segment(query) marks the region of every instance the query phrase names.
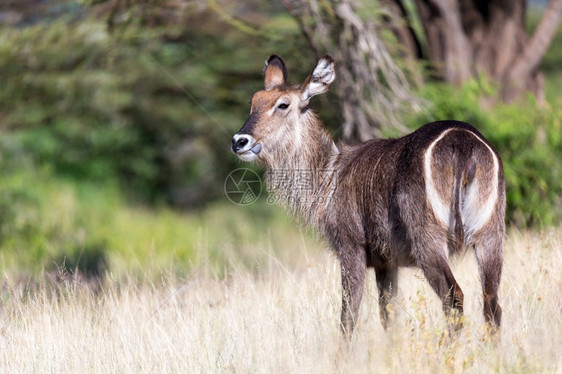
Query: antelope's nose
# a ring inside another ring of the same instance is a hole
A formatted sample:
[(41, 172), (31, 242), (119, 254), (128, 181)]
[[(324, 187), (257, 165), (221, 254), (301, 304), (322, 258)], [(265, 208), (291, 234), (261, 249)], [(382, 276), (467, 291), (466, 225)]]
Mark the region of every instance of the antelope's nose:
[(232, 144), (231, 148), (234, 153), (241, 153), (247, 150), (250, 140), (249, 136), (247, 135), (241, 134), (243, 135), (235, 135), (233, 139), (232, 140)]

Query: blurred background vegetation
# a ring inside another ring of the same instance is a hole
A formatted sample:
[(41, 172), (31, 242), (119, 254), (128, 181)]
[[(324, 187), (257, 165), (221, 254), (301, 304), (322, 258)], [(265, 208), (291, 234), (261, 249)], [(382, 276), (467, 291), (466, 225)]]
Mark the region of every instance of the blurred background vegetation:
[[(93, 278), (106, 274), (156, 277), (166, 271), (184, 275), (219, 249), (213, 261), (219, 273), (227, 262), (239, 261), (249, 268), (258, 266), (256, 248), (263, 254), (284, 245), (298, 252), (312, 237), (288, 221), (278, 207), (269, 207), (264, 198), (249, 207), (236, 207), (225, 198), (223, 188), (226, 175), (242, 165), (229, 151), (231, 136), (245, 123), (251, 94), (262, 87), (261, 71), (264, 59), (273, 52), (286, 58), (291, 81), (301, 82), (314, 66), (317, 53), (338, 55), (338, 43), (316, 52), (303, 29), (303, 22), (280, 3), (257, 0), (243, 2), (204, 0), (194, 1), (158, 0), (129, 1), (111, 0), (12, 0), (0, 5), (0, 270), (4, 277), (30, 276), (44, 272), (72, 272)], [(384, 117), (371, 134), (397, 135), (435, 119), (456, 119), (472, 123), (491, 141), (503, 157), (508, 190), (508, 224), (518, 228), (538, 228), (559, 223), (562, 216), (562, 33), (560, 29), (540, 65), (545, 77), (546, 100), (539, 103), (531, 93), (509, 104), (490, 99), (502, 88), (484, 76), (455, 85), (439, 79), (423, 60), (412, 63), (398, 46), (399, 41), (385, 26), (390, 21), (376, 1), (358, 13), (379, 25), (380, 39), (408, 81), (412, 100), (418, 109), (393, 113), (392, 126), (384, 127)], [(314, 104), (335, 137), (353, 141), (353, 131), (345, 132), (342, 104), (335, 95), (323, 95)], [(544, 13), (544, 4), (528, 7), (526, 26), (531, 33)]]

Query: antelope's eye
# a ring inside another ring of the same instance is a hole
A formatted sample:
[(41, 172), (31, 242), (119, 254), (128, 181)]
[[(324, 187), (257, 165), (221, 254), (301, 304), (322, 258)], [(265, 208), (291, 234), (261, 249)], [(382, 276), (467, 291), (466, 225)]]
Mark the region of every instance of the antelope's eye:
[(289, 104), (284, 103), (280, 103), (282, 104), (279, 104), (277, 108), (279, 109), (283, 109), (283, 110), (288, 108), (289, 106)]

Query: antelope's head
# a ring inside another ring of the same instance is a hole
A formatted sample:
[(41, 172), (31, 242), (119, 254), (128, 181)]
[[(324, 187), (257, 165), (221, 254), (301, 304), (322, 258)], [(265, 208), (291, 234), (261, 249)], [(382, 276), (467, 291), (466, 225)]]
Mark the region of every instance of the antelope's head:
[(307, 141), (307, 136), (311, 136), (311, 130), (313, 114), (308, 109), (309, 100), (314, 96), (326, 92), (335, 78), (334, 61), (329, 55), (321, 58), (314, 70), (306, 79), (302, 85), (287, 85), (287, 72), (284, 61), (278, 56), (272, 55), (266, 61), (264, 69), (264, 89), (257, 92), (252, 97), (249, 117), (245, 124), (233, 137), (231, 149), (242, 161), (249, 161), (260, 160), (265, 162), (281, 152), (289, 154), (297, 150), (301, 147), (306, 147)]

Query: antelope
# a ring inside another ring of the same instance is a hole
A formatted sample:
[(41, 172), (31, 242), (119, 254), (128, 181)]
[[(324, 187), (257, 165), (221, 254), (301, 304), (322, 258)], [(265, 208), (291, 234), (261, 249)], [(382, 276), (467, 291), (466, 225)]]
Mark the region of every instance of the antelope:
[(341, 266), (342, 303), (340, 328), (344, 336), (350, 337), (355, 325), (362, 296), (367, 268), (374, 268), (379, 295), (380, 317), (385, 330), (392, 316), (389, 310), (389, 300), (397, 293), (398, 267), (418, 267), (440, 299), (451, 331), (456, 331), (462, 327), (463, 303), (464, 295), (453, 275), (448, 263), (449, 256), (459, 254), (469, 248), (474, 250), (482, 286), (484, 318), (491, 331), (498, 331), (503, 311), (498, 303), (498, 290), (502, 270), (505, 227), (505, 190), (502, 161), (490, 143), (472, 126), (464, 122), (448, 120), (429, 123), (410, 134), (400, 138), (371, 140), (357, 145), (336, 144), (309, 105), (311, 98), (328, 91), (336, 76), (334, 60), (329, 56), (322, 57), (313, 71), (301, 85), (288, 85), (285, 62), (278, 56), (272, 55), (266, 61), (264, 69), (264, 89), (252, 95), (249, 119), (233, 137), (231, 149), (242, 161), (256, 161), (266, 168), (265, 179), (271, 194), (280, 193), (289, 209), (317, 228), (336, 253)]

